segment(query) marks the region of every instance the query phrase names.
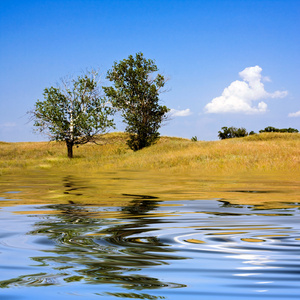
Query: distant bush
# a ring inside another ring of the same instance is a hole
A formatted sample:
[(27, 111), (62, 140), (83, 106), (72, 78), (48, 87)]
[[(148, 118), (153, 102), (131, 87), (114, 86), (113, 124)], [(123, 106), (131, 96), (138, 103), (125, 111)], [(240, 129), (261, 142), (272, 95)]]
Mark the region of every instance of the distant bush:
[(222, 131), (218, 131), (218, 137), (221, 139), (235, 138), (239, 137), (243, 137), (248, 136), (248, 133), (246, 129), (242, 127), (243, 128), (229, 127), (221, 127)]
[(198, 140), (197, 136), (195, 136), (191, 138), (191, 141), (195, 142), (199, 141)]
[(297, 129), (293, 128), (286, 128), (280, 129), (270, 126), (269, 126), (264, 129), (259, 131), (259, 133), (268, 132), (273, 132), (290, 133), (298, 133), (299, 131)]
[[(222, 127), (222, 131), (218, 131), (218, 137), (221, 139), (235, 138), (240, 137), (244, 137), (250, 135), (256, 135), (256, 134), (253, 130), (248, 133), (246, 129), (242, 127), (241, 128), (231, 127)], [(292, 128), (284, 128), (280, 129), (270, 126), (269, 126), (264, 129), (259, 131), (259, 133), (299, 133), (298, 129)]]

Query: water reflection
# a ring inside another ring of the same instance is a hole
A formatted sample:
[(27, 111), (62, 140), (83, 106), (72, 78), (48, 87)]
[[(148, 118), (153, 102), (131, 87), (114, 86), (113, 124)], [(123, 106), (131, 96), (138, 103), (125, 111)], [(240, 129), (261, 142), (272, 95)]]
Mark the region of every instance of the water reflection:
[[(297, 202), (283, 209), (261, 209), (260, 204), (256, 206), (233, 204), (224, 199), (204, 200), (164, 201), (159, 197), (145, 194), (125, 193), (121, 196), (123, 205), (115, 206), (92, 206), (88, 198), (85, 203), (82, 188), (76, 179), (69, 177), (64, 179), (64, 192), (73, 197), (63, 204), (54, 204), (31, 207), (8, 208), (2, 212), (1, 227), (5, 225), (8, 231), (0, 235), (0, 258), (16, 254), (21, 255), (23, 259), (10, 260), (9, 264), (1, 263), (0, 267), (9, 271), (1, 276), (0, 287), (16, 293), (12, 287), (51, 287), (52, 295), (66, 300), (77, 288), (77, 294), (86, 298), (94, 296), (145, 299), (181, 299), (185, 297), (198, 300), (200, 296), (216, 299), (229, 299), (236, 297), (243, 299), (252, 299), (258, 297), (288, 299), (297, 298), (300, 293), (299, 283), (300, 265), (296, 263), (300, 257), (300, 239), (299, 208)], [(38, 290), (37, 294), (42, 298), (43, 290)], [(33, 292), (27, 292), (29, 299)], [(9, 213), (17, 211), (18, 215)]]
[[(118, 284), (124, 288), (140, 290), (145, 289), (154, 289), (169, 286), (183, 286), (178, 283), (163, 282), (157, 278), (137, 273), (145, 267), (168, 264), (167, 260), (183, 259), (183, 257), (171, 254), (175, 251), (169, 248), (150, 232), (156, 230), (150, 228), (151, 224), (157, 224), (161, 222), (158, 218), (148, 218), (147, 213), (155, 209), (158, 205), (158, 201), (148, 200), (154, 197), (131, 195), (125, 195), (134, 198), (129, 204), (116, 210), (107, 208), (103, 209), (73, 204), (55, 205), (49, 205), (42, 208), (56, 211), (57, 215), (52, 214), (33, 226), (37, 228), (27, 234), (37, 236), (42, 236), (34, 241), (43, 245), (55, 245), (52, 249), (43, 251), (50, 254), (46, 256), (31, 257), (42, 266), (55, 265), (55, 269), (60, 272), (47, 278), (44, 273), (18, 278), (14, 282), (34, 286), (57, 284), (62, 279), (66, 282), (74, 282), (83, 281), (94, 284)], [(112, 213), (119, 213), (120, 221), (113, 220), (104, 215)], [(2, 287), (12, 284), (13, 280), (2, 282)], [(28, 278), (34, 276), (34, 280)]]

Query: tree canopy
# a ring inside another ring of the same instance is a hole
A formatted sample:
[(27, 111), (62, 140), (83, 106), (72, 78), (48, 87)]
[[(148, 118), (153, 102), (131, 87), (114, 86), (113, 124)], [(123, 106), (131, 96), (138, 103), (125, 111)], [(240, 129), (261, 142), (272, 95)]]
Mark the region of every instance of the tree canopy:
[[(230, 138), (243, 137), (248, 135), (248, 133), (246, 129), (242, 127), (243, 128), (229, 127), (221, 127), (222, 131), (218, 131), (218, 137), (221, 139), (226, 139)], [(254, 132), (252, 133), (251, 131), (251, 134), (254, 134)]]
[(299, 131), (297, 129), (293, 128), (284, 128), (280, 129), (270, 126), (269, 126), (264, 129), (259, 131), (260, 133), (267, 132), (273, 132), (290, 133), (298, 133)]
[(83, 144), (94, 141), (95, 135), (106, 132), (109, 127), (114, 127), (114, 123), (111, 117), (115, 110), (110, 106), (106, 100), (101, 94), (101, 90), (99, 86), (99, 76), (97, 72), (91, 71), (75, 78), (67, 79), (62, 79), (58, 87), (44, 88), (44, 101), (39, 100), (35, 103), (35, 107), (30, 113), (37, 131), (48, 135), (50, 140), (65, 141), (67, 146), (69, 159), (73, 157), (73, 146)]
[(114, 83), (112, 87), (104, 87), (105, 94), (110, 100), (114, 107), (120, 111), (124, 121), (127, 125), (125, 131), (131, 134), (127, 142), (130, 148), (136, 151), (152, 144), (159, 138), (159, 134), (158, 130), (162, 122), (166, 119), (166, 115), (169, 110), (167, 107), (159, 104), (159, 95), (166, 82), (164, 76), (160, 74), (152, 74), (159, 70), (153, 60), (144, 58), (143, 53), (137, 53), (134, 58), (131, 54), (127, 59), (125, 59), (119, 62), (115, 62), (112, 68), (107, 74), (107, 79)]

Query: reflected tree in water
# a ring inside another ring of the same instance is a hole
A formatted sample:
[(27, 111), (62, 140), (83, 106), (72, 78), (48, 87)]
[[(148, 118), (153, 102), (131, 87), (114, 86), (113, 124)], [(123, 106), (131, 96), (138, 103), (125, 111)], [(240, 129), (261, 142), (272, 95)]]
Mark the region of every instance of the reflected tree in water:
[[(168, 264), (167, 260), (183, 259), (183, 257), (176, 256), (170, 248), (155, 236), (155, 228), (161, 221), (156, 214), (151, 214), (158, 206), (159, 200), (153, 196), (123, 194), (125, 198), (132, 198), (130, 204), (119, 208), (104, 208), (92, 206), (82, 206), (72, 201), (68, 204), (49, 205), (43, 208), (54, 210), (58, 213), (45, 216), (43, 220), (35, 224), (36, 229), (27, 234), (46, 237), (46, 243), (50, 240), (54, 242), (54, 247), (49, 250), (43, 250), (47, 255), (31, 258), (42, 266), (50, 266), (59, 273), (48, 277), (45, 273), (23, 276), (5, 284), (9, 285), (13, 283), (20, 285), (29, 284), (39, 286), (47, 281), (47, 285), (56, 284), (60, 281), (69, 282), (82, 281), (93, 284), (116, 284), (124, 288), (137, 290), (161, 288), (167, 286), (181, 286), (179, 284), (163, 282), (157, 278), (147, 276), (143, 274), (143, 268), (157, 265)], [(73, 191), (77, 192), (71, 180), (65, 180), (65, 187), (68, 192)], [(157, 299), (145, 293), (140, 299)], [(117, 218), (110, 218), (110, 212), (118, 214)], [(38, 279), (34, 281), (29, 279), (33, 276)]]

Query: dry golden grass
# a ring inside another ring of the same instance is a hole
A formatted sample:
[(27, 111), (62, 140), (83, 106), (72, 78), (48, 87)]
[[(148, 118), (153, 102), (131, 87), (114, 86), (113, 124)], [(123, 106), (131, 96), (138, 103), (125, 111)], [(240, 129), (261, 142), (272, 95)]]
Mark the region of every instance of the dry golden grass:
[(65, 170), (86, 173), (92, 173), (102, 171), (131, 169), (132, 170), (151, 170), (179, 172), (194, 172), (206, 174), (236, 174), (252, 172), (260, 172), (300, 173), (300, 134), (267, 133), (241, 138), (207, 142), (203, 141), (193, 142), (187, 139), (167, 137), (162, 137), (156, 145), (134, 152), (127, 147), (126, 142), (127, 135), (123, 133), (109, 133), (98, 138), (98, 145), (89, 144), (74, 148), (74, 159), (67, 159), (66, 154), (66, 145), (62, 142), (1, 143), (0, 147), (0, 174), (9, 174), (23, 173), (27, 171), (43, 169), (61, 171)]

